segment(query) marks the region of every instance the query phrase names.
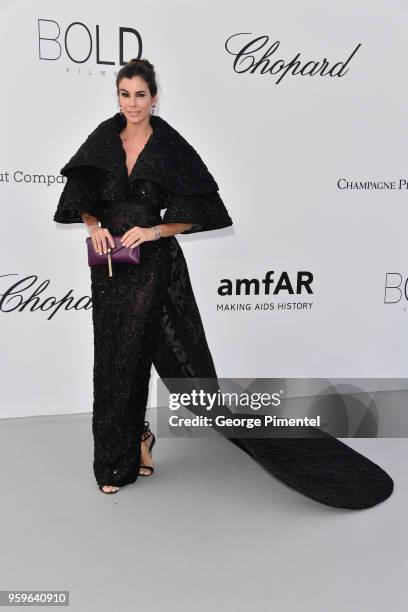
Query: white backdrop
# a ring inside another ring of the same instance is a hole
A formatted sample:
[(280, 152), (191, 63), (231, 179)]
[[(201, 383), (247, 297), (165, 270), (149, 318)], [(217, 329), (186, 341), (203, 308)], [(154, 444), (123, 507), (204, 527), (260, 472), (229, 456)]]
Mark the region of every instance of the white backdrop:
[[(55, 2), (40, 0), (33, 5), (27, 1), (1, 3), (2, 110), (1, 119), (2, 270), (1, 274), (2, 388), (1, 417), (92, 411), (92, 369), (93, 351), (89, 272), (85, 247), (86, 231), (82, 225), (58, 225), (51, 220), (63, 185), (59, 171), (97, 124), (117, 112), (114, 80), (119, 66), (120, 28), (131, 28), (140, 34), (141, 50), (136, 35), (124, 35), (124, 60), (141, 54), (155, 65), (160, 86), (158, 112), (197, 149), (220, 186), (220, 193), (235, 224), (231, 228), (178, 238), (183, 248), (219, 377), (408, 377), (406, 354), (407, 336), (407, 299), (398, 289), (386, 290), (387, 272), (389, 285), (404, 283), (407, 276), (407, 184), (406, 147), (407, 42), (408, 4), (399, 0), (332, 1), (254, 0), (250, 3), (162, 0), (151, 3)], [(312, 293), (265, 295), (245, 295), (218, 295), (223, 279), (261, 279), (272, 270), (276, 281), (283, 271), (294, 281), (299, 270), (313, 274)], [(248, 64), (260, 60), (269, 47), (275, 48), (268, 60), (290, 62), (297, 54), (302, 67), (309, 61), (348, 62), (343, 77), (297, 75), (261, 74), (262, 65), (251, 73)], [(395, 189), (340, 189), (340, 178), (355, 183), (395, 181)], [(78, 60), (87, 56), (89, 49), (88, 27), (93, 43), (90, 57), (83, 63), (72, 62), (64, 47), (64, 34), (73, 22), (83, 23), (68, 29), (67, 45), (71, 56)], [(236, 52), (259, 37), (258, 48), (236, 64)], [(61, 306), (52, 317), (53, 301), (72, 296), (70, 307)], [(114, 65), (97, 64), (96, 25), (99, 29), (99, 58)]]

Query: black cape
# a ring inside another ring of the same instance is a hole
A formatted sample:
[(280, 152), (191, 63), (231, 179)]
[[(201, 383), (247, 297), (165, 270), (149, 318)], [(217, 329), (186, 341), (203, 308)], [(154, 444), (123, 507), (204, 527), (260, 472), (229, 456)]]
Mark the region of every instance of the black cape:
[(232, 226), (232, 221), (220, 196), (218, 185), (200, 156), (181, 134), (159, 116), (151, 115), (150, 120), (153, 132), (138, 158), (128, 179), (125, 152), (118, 133), (126, 126), (126, 119), (118, 113), (100, 123), (61, 170), (61, 174), (69, 178), (60, 197), (54, 220), (61, 223), (82, 223), (80, 212), (87, 212), (97, 217), (104, 213), (108, 205), (120, 201), (131, 201), (140, 195), (140, 187), (152, 183), (161, 189), (162, 209), (166, 209), (163, 218), (163, 223), (182, 222), (193, 223), (193, 227), (182, 233), (187, 234)]
[[(165, 209), (163, 223), (190, 222), (194, 225), (184, 234), (222, 228), (232, 225), (232, 221), (218, 192), (218, 185), (198, 153), (180, 134), (161, 117), (151, 115), (152, 134), (128, 177), (126, 166), (126, 156), (118, 134), (125, 125), (125, 119), (119, 113), (99, 124), (60, 171), (67, 179), (53, 219), (61, 223), (82, 223), (80, 213), (85, 211), (96, 216), (113, 232), (125, 231), (128, 227), (121, 225), (110, 213), (115, 207), (132, 206), (133, 200), (142, 201), (144, 197), (161, 209)], [(393, 492), (393, 481), (384, 470), (329, 434), (314, 428), (282, 430), (271, 438), (230, 438), (230, 440), (276, 477), (294, 489), (321, 503), (340, 508), (358, 509), (370, 507), (384, 500)], [(191, 386), (201, 388), (203, 380), (216, 381), (217, 376), (207, 343), (200, 315), (195, 300), (182, 250), (173, 236), (169, 241), (172, 261), (168, 295), (160, 325), (158, 348), (154, 356), (153, 363), (160, 377), (171, 391), (179, 391), (177, 380), (191, 381)], [(157, 221), (157, 217), (145, 217), (146, 226)], [(214, 390), (218, 385), (211, 382), (206, 388)], [(238, 344), (233, 350), (245, 349)]]

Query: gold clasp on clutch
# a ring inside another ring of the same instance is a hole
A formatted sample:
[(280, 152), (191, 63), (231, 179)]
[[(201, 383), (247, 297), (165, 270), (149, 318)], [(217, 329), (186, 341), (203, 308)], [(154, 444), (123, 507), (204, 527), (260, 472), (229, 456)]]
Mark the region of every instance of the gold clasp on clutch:
[(110, 251), (111, 253), (111, 249), (112, 248), (108, 247), (108, 262), (109, 276), (112, 277), (112, 265)]

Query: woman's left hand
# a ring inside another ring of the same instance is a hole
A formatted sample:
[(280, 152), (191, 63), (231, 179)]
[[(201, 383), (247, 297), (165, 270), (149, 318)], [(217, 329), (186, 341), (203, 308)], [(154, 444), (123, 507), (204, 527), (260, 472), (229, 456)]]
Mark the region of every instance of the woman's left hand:
[(151, 241), (156, 239), (156, 233), (152, 227), (144, 227), (134, 226), (125, 232), (121, 239), (122, 245), (128, 247), (132, 248), (141, 244), (146, 241)]

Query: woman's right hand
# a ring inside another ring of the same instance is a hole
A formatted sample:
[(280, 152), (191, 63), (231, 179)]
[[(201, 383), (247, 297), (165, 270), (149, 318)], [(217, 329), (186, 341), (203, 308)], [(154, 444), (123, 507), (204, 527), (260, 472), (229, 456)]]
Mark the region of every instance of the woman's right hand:
[(109, 245), (114, 249), (115, 245), (113, 238), (108, 229), (96, 226), (93, 226), (89, 231), (93, 246), (95, 250), (98, 254), (107, 253), (107, 249)]

